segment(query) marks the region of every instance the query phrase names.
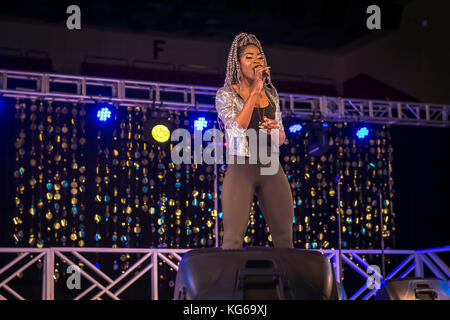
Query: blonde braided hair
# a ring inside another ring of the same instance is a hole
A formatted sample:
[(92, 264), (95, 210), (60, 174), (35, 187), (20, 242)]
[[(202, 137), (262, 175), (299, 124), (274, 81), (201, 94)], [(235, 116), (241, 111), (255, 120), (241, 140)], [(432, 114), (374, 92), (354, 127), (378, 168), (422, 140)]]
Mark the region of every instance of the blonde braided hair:
[[(226, 75), (224, 85), (227, 86), (238, 83), (240, 89), (241, 82), (240, 57), (244, 48), (249, 45), (255, 45), (260, 51), (263, 57), (264, 62), (263, 66), (267, 66), (267, 60), (259, 40), (257, 39), (255, 35), (242, 32), (235, 36), (233, 41), (228, 55)], [(275, 89), (272, 83), (270, 73), (266, 80), (271, 87)]]

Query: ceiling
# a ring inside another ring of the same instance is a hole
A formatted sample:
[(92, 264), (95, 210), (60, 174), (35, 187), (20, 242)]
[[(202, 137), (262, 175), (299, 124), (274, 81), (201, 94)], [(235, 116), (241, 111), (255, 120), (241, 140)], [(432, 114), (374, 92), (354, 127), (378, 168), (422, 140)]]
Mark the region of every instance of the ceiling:
[(275, 0), (201, 0), (193, 1), (171, 0), (123, 1), (100, 0), (96, 1), (83, 1), (25, 0), (3, 2), (0, 8), (0, 16), (11, 18), (33, 19), (33, 21), (51, 23), (64, 23), (67, 17), (66, 8), (75, 3), (80, 6), (82, 27), (93, 26), (117, 29), (139, 33), (154, 32), (192, 38), (207, 38), (230, 41), (234, 35), (241, 31), (253, 33), (266, 45), (286, 45), (319, 50), (334, 49), (356, 40), (373, 31), (366, 29), (367, 7), (373, 3), (381, 7), (383, 31), (398, 29), (404, 7), (414, 0), (381, 1), (361, 0), (355, 1), (347, 0), (335, 1), (313, 0), (299, 1)]

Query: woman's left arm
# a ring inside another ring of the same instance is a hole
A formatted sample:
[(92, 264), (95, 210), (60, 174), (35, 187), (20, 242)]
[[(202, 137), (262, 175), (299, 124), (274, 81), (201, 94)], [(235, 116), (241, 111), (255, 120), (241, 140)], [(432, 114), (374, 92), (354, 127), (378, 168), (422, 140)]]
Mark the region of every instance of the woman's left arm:
[(281, 146), (284, 142), (286, 138), (284, 130), (280, 129), (282, 130), (279, 130), (279, 146)]
[(285, 131), (284, 133), (284, 128), (282, 120), (282, 116), (280, 107), (280, 103), (278, 93), (279, 92), (275, 91), (276, 95), (276, 103), (275, 120), (277, 121), (277, 125), (279, 130), (279, 146), (281, 146), (284, 142), (286, 138)]

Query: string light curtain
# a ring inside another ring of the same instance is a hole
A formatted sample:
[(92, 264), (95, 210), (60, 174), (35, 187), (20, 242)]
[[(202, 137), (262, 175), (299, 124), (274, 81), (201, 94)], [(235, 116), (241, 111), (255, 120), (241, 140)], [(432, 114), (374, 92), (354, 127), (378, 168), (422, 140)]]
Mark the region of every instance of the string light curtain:
[(15, 116), (16, 122), (17, 137), (15, 141), (16, 157), (16, 169), (13, 174), (15, 179), (15, 202), (16, 210), (13, 220), (14, 232), (12, 236), (15, 245), (36, 247), (41, 248), (45, 246), (64, 246), (73, 245), (84, 246), (86, 233), (85, 215), (86, 211), (86, 168), (85, 149), (87, 141), (85, 135), (85, 119), (86, 112), (83, 105), (71, 104), (54, 106), (52, 102), (32, 101), (17, 101), (15, 106), (16, 112)]
[[(214, 246), (214, 216), (218, 213), (214, 210), (213, 175), (213, 167), (209, 165), (184, 164), (176, 165), (171, 161), (171, 150), (173, 145), (167, 144), (164, 148), (157, 142), (150, 143), (144, 139), (144, 128), (150, 112), (148, 108), (128, 108), (116, 108), (114, 121), (118, 125), (112, 129), (112, 134), (98, 127), (97, 142), (95, 214), (94, 218), (97, 228), (95, 239), (97, 243), (115, 247), (126, 247), (175, 248)], [(192, 125), (187, 114), (170, 111), (167, 120), (192, 131)]]
[[(11, 238), (15, 246), (47, 247), (56, 246), (137, 247), (160, 248), (190, 248), (211, 247), (215, 245), (215, 223), (217, 215), (222, 216), (220, 197), (218, 210), (214, 209), (215, 197), (220, 196), (226, 165), (218, 165), (219, 195), (214, 193), (214, 165), (192, 163), (176, 165), (171, 161), (171, 150), (177, 142), (162, 144), (144, 139), (145, 122), (152, 117), (151, 109), (142, 107), (113, 107), (110, 121), (102, 124), (95, 117), (97, 106), (56, 102), (29, 100), (17, 100), (15, 109), (16, 127), (16, 167), (13, 174), (16, 190), (14, 201), (16, 210), (12, 222), (13, 229)], [(383, 233), (387, 247), (392, 247), (395, 229), (393, 208), (392, 149), (388, 125), (371, 126), (370, 135), (364, 140), (356, 139), (357, 124), (335, 123), (327, 127), (329, 151), (319, 156), (312, 156), (306, 151), (312, 142), (307, 130), (288, 137), (288, 143), (281, 147), (280, 161), (287, 175), (293, 195), (295, 216), (293, 221), (294, 245), (298, 248), (338, 248), (338, 209), (341, 214), (342, 248), (380, 248), (380, 214), (383, 220)], [(244, 240), (245, 245), (273, 246), (270, 231), (264, 220), (256, 196), (251, 206), (249, 225)], [(168, 111), (164, 119), (172, 123), (174, 128), (186, 128), (193, 134), (195, 112)], [(336, 177), (340, 177), (340, 208), (338, 208)], [(119, 259), (126, 265), (127, 257)], [(382, 198), (380, 213), (379, 193)]]

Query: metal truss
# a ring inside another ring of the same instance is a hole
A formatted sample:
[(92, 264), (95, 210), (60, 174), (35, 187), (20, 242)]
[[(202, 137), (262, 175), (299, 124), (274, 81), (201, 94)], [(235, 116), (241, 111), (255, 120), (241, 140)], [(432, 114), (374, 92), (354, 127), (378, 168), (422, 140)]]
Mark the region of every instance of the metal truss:
[[(89, 287), (78, 290), (75, 300), (86, 299), (88, 294), (92, 295), (90, 299), (100, 300), (105, 298), (119, 300), (122, 293), (146, 273), (151, 272), (151, 297), (142, 297), (138, 299), (149, 299), (158, 300), (159, 274), (159, 262), (164, 263), (177, 272), (183, 253), (193, 249), (151, 249), (109, 248), (0, 248), (0, 258), (6, 254), (17, 256), (0, 269), (0, 289), (4, 289), (17, 299), (24, 300), (23, 296), (9, 284), (20, 274), (39, 260), (43, 260), (42, 275), (42, 300), (57, 300), (54, 287), (55, 267), (57, 258), (64, 265), (70, 265), (83, 266), (78, 269), (81, 277), (90, 283)], [(366, 282), (360, 289), (347, 299), (352, 300), (358, 299), (367, 300), (374, 296), (384, 285), (386, 280), (404, 278), (414, 271), (414, 277), (424, 277), (426, 266), (435, 277), (449, 282), (450, 276), (450, 269), (441, 259), (438, 254), (450, 252), (450, 246), (440, 248), (417, 250), (384, 250), (384, 255), (406, 255), (403, 261), (394, 268), (385, 278), (375, 270), (373, 275), (369, 275), (368, 271), (369, 265), (360, 255), (380, 255), (382, 250), (341, 250), (341, 259), (350, 269), (363, 277)], [(97, 265), (85, 256), (92, 253), (109, 255), (126, 254), (138, 254), (143, 255), (117, 278), (113, 279)], [(315, 250), (323, 253), (335, 269), (335, 274), (339, 276), (339, 250), (332, 249), (330, 250)], [(378, 278), (380, 284), (379, 288), (368, 289), (367, 279), (374, 276)], [(338, 283), (341, 279), (337, 276)], [(29, 261), (25, 261), (27, 256)], [(1, 294), (0, 298), (5, 298)]]
[[(365, 261), (368, 259), (362, 259), (360, 255), (381, 255), (383, 250), (366, 250), (360, 249), (354, 250), (341, 250), (341, 261), (345, 263), (352, 271), (356, 271), (366, 282), (359, 290), (347, 298), (351, 301), (356, 299), (367, 300), (374, 296), (385, 284), (388, 280), (405, 278), (414, 270), (414, 277), (423, 278), (425, 274), (425, 267), (426, 265), (434, 276), (445, 281), (449, 281), (450, 277), (450, 268), (438, 257), (437, 253), (450, 252), (450, 246), (447, 246), (439, 248), (416, 250), (384, 250), (384, 255), (406, 255), (403, 261), (399, 264), (384, 278), (382, 274), (373, 268)], [(340, 274), (339, 250), (318, 250), (327, 255), (327, 258), (334, 267), (337, 281), (341, 282), (338, 275)], [(366, 281), (371, 277), (374, 279), (374, 275), (379, 281), (379, 287), (369, 288)], [(345, 280), (342, 285), (345, 287)], [(382, 269), (380, 265), (376, 267)]]
[[(119, 106), (139, 106), (144, 107), (155, 106), (155, 108), (194, 111), (215, 112), (214, 97), (218, 88), (210, 87), (116, 79), (70, 75), (7, 70), (0, 70), (0, 96), (20, 98), (38, 99), (79, 103), (108, 103)], [(410, 102), (374, 100), (297, 94), (279, 93), (282, 114), (295, 118), (304, 119), (315, 119), (319, 118), (331, 122), (362, 122), (380, 124), (440, 127), (450, 128), (449, 112), (450, 105)]]

